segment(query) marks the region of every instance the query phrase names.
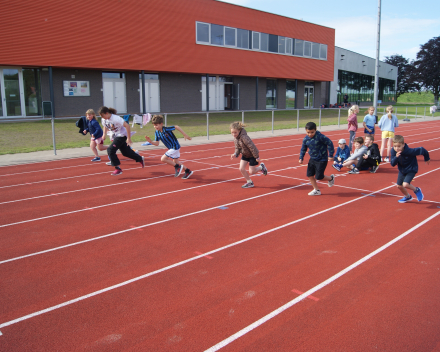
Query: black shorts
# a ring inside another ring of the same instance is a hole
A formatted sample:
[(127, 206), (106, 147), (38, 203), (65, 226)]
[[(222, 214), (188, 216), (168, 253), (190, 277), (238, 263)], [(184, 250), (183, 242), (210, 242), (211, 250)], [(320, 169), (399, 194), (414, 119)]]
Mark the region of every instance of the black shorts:
[(399, 170), (397, 181), (397, 185), (402, 186), (402, 185), (404, 182), (410, 184), (415, 176), (416, 174), (417, 173), (412, 173), (402, 174)]
[(307, 177), (310, 177), (315, 176), (316, 180), (320, 180), (324, 178), (324, 173), (328, 163), (328, 160), (324, 161), (316, 161), (312, 159), (310, 159), (308, 164), (307, 171)]
[(248, 158), (243, 156), (242, 156), (241, 160), (243, 160), (249, 162), (250, 167), (251, 166), (255, 166), (259, 165), (258, 161), (253, 157)]

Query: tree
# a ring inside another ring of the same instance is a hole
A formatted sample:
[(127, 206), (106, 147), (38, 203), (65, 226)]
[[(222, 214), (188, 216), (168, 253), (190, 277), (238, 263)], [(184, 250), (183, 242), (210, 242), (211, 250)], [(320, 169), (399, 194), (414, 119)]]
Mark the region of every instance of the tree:
[(414, 66), (413, 62), (410, 63), (408, 59), (405, 58), (401, 55), (396, 54), (389, 57), (385, 57), (385, 62), (394, 66), (397, 66), (398, 70), (397, 83), (396, 94), (396, 98), (405, 93), (419, 90), (419, 86), (415, 80), (414, 70)]
[(440, 91), (440, 36), (430, 39), (428, 42), (421, 46), (420, 50), (417, 54), (415, 63), (414, 62), (417, 79), (423, 88), (433, 91), (435, 104), (437, 105)]

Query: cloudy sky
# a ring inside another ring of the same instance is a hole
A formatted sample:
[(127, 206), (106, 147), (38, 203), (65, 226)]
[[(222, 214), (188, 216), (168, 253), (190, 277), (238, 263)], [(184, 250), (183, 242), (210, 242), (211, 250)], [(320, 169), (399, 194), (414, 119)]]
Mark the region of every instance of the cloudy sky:
[[(355, 1), (327, 0), (310, 0), (306, 1), (290, 0), (223, 0), (230, 3), (302, 20), (313, 23), (330, 27), (336, 30), (335, 45), (355, 52), (375, 58), (376, 54), (376, 43), (378, 0)], [(381, 0), (381, 23), (380, 60), (397, 53), (409, 59), (415, 59), (421, 45), (434, 37), (440, 36), (440, 6), (438, 0)]]

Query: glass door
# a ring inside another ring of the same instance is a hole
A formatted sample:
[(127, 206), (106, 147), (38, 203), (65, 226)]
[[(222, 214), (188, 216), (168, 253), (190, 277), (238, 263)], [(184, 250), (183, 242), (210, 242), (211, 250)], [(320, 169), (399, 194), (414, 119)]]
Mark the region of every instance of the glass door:
[(21, 101), (19, 73), (19, 69), (3, 69), (4, 92), (4, 103), (6, 112), (6, 116), (22, 116)]
[(313, 108), (314, 96), (314, 87), (307, 87), (306, 85), (305, 89), (304, 98), (304, 108)]

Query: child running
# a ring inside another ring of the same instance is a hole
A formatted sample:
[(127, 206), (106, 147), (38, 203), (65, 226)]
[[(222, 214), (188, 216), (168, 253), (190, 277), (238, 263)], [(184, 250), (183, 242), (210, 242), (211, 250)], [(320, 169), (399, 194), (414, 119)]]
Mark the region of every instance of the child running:
[[(385, 144), (387, 143), (387, 156), (384, 161), (387, 162), (389, 161), (390, 151), (392, 150), (391, 146), (392, 142), (394, 136), (395, 128), (399, 126), (397, 117), (393, 114), (393, 106), (391, 105), (386, 108), (387, 114), (383, 115), (379, 121), (378, 125), (382, 132), (382, 141), (380, 153), (382, 157), (384, 154)], [(388, 139), (388, 144), (387, 141)]]
[(183, 164), (179, 164), (180, 152), (181, 147), (178, 141), (173, 132), (175, 130), (179, 131), (183, 135), (185, 140), (192, 140), (180, 127), (176, 125), (167, 127), (163, 125), (163, 115), (153, 115), (151, 121), (154, 126), (155, 130), (155, 140), (153, 141), (147, 136), (144, 137), (148, 142), (158, 147), (160, 140), (169, 150), (161, 157), (161, 161), (174, 167), (175, 169), (175, 177), (179, 176), (184, 169), (185, 173), (182, 179), (187, 179), (194, 173), (189, 168), (185, 168)]
[(376, 117), (374, 114), (375, 109), (374, 106), (370, 106), (368, 109), (368, 113), (364, 118), (363, 122), (364, 130), (364, 134), (367, 135), (374, 135), (375, 133), (375, 129)]
[(322, 195), (319, 189), (316, 181), (323, 180), (328, 181), (328, 187), (333, 187), (335, 180), (335, 175), (328, 176), (324, 175), (325, 170), (329, 160), (333, 160), (334, 148), (332, 141), (327, 137), (315, 129), (317, 125), (313, 122), (308, 122), (305, 127), (306, 131), (306, 135), (303, 140), (299, 158), (299, 163), (302, 164), (304, 156), (307, 150), (310, 156), (307, 169), (307, 175), (314, 189), (307, 195), (314, 196)]
[(343, 166), (343, 162), (349, 157), (350, 157), (350, 150), (346, 144), (346, 140), (344, 139), (340, 139), (338, 143), (339, 145), (337, 149), (336, 154), (334, 158), (334, 162), (332, 166), (338, 171), (340, 171)]
[(404, 196), (402, 199), (398, 200), (399, 203), (405, 203), (411, 201), (413, 198), (406, 189), (412, 190), (415, 194), (419, 202), (423, 200), (424, 196), (421, 189), (410, 184), (418, 171), (418, 164), (416, 156), (419, 155), (423, 155), (425, 163), (429, 165), (430, 161), (429, 153), (424, 147), (413, 148), (409, 148), (407, 144), (404, 141), (404, 137), (400, 135), (395, 135), (393, 139), (393, 148), (391, 151), (391, 159), (390, 163), (393, 167), (397, 165), (399, 171), (397, 181), (397, 186)]
[(141, 164), (142, 168), (144, 167), (144, 157), (137, 154), (131, 149), (130, 144), (132, 143), (131, 138), (131, 133), (129, 124), (116, 114), (116, 110), (104, 106), (99, 109), (98, 113), (102, 118), (102, 123), (104, 127), (104, 134), (103, 138), (104, 140), (108, 130), (112, 131), (114, 134), (114, 138), (107, 150), (108, 155), (111, 163), (115, 168), (114, 172), (110, 175), (116, 176), (122, 174), (122, 170), (120, 167), (120, 161), (116, 154), (117, 150), (120, 150), (123, 156), (130, 158)]
[(101, 151), (107, 150), (108, 146), (103, 146), (103, 131), (99, 123), (96, 119), (96, 115), (94, 109), (90, 109), (86, 111), (87, 125), (86, 129), (82, 132), (85, 134), (90, 133), (91, 137), (90, 147), (95, 156), (91, 161), (95, 162), (102, 161), (98, 153), (97, 148)]
[(348, 111), (348, 120), (347, 118), (348, 124), (348, 130), (350, 134), (349, 138), (349, 146), (350, 154), (352, 151), (354, 138), (356, 137), (356, 132), (358, 128), (358, 124), (357, 115), (359, 113), (359, 109), (358, 105), (353, 105)]
[(366, 152), (358, 161), (356, 167), (358, 171), (370, 169), (370, 173), (374, 173), (378, 170), (380, 161), (381, 163), (381, 158), (378, 146), (374, 141), (374, 135), (366, 135), (364, 144), (367, 148)]
[[(241, 122), (235, 122), (230, 125), (231, 134), (234, 138), (235, 149), (235, 153), (231, 155), (231, 159), (236, 158), (242, 153), (239, 169), (242, 174), (247, 182), (241, 188), (251, 188), (255, 186), (250, 177), (250, 176), (260, 171), (266, 176), (268, 172), (265, 164), (260, 162), (259, 156), (259, 152), (257, 148), (251, 139), (247, 134), (246, 130), (244, 129), (245, 125)], [(249, 162), (249, 172), (245, 169)], [(260, 163), (260, 166), (256, 166), (259, 164)]]
[(367, 151), (367, 147), (364, 145), (364, 141), (363, 137), (356, 137), (354, 140), (355, 152), (343, 163), (343, 167), (346, 167), (350, 169), (349, 174), (359, 174), (359, 170), (355, 166)]

